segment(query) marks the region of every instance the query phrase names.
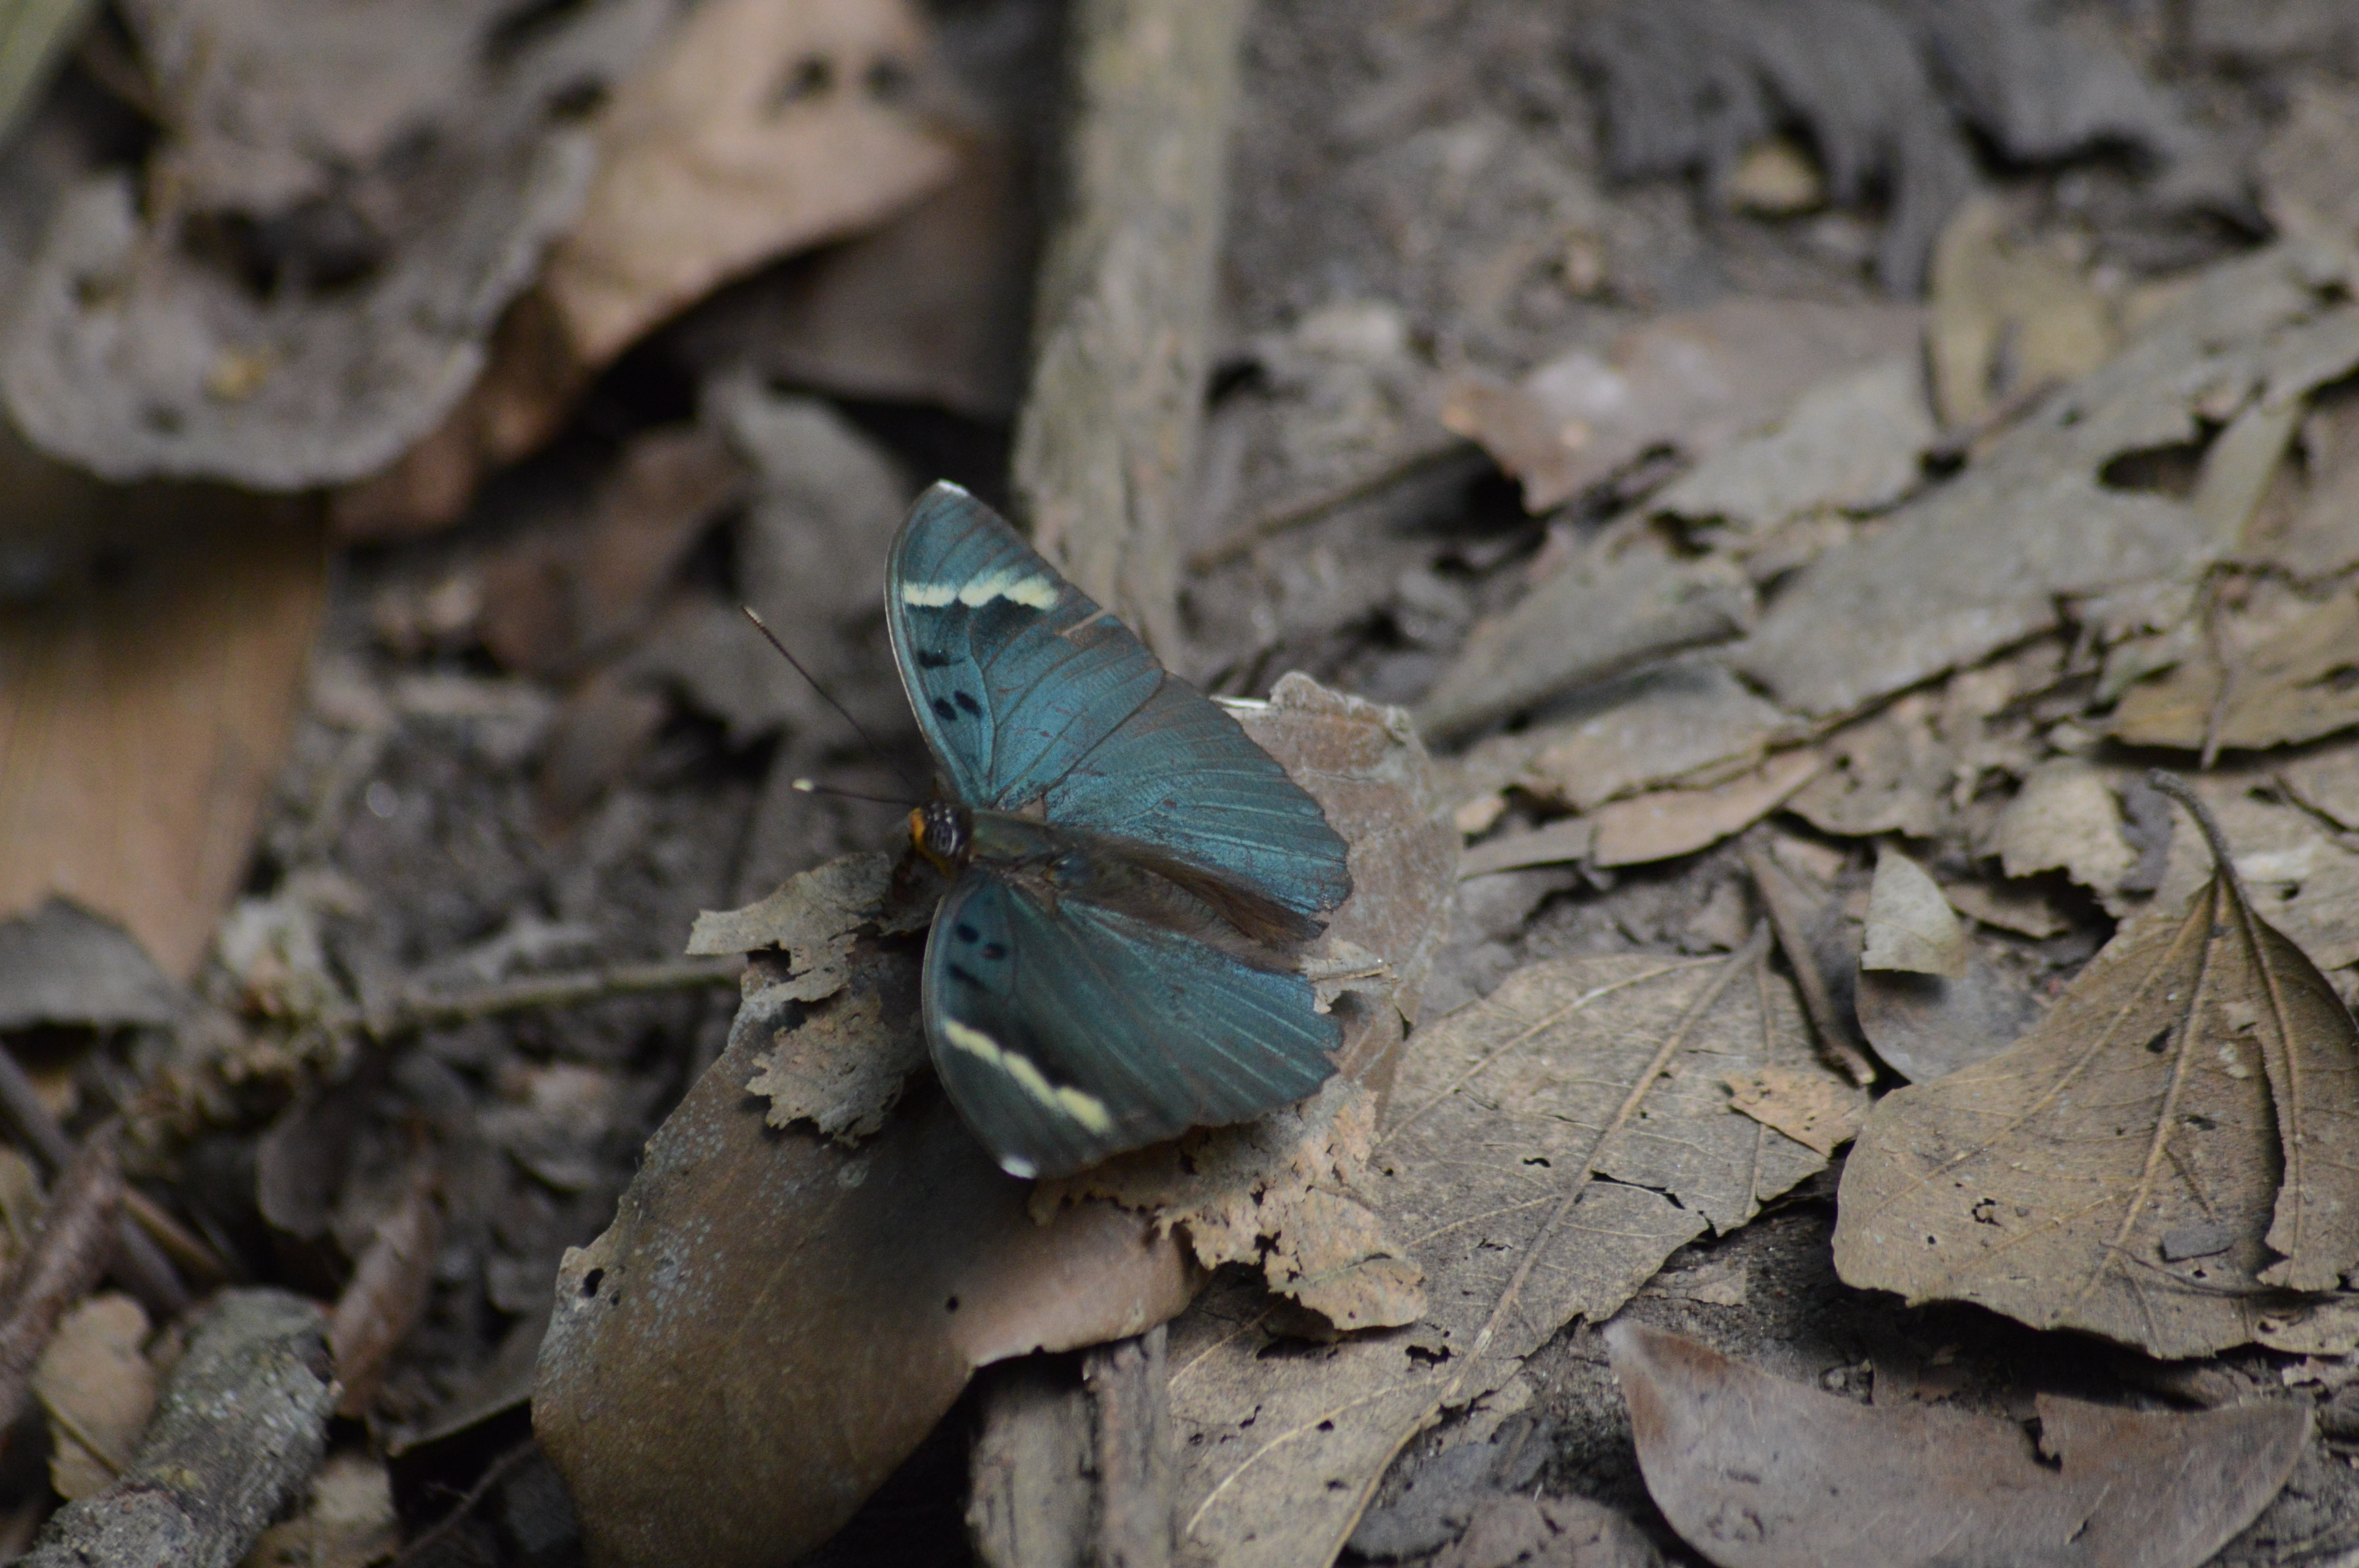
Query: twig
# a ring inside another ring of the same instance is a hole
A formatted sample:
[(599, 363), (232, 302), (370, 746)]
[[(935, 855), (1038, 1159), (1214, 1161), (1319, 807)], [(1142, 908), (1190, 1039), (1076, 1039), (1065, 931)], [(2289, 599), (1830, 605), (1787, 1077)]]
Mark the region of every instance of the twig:
[[(1208, 571), (1245, 554), (1265, 539), (1327, 515), (1337, 509), (1386, 490), (1462, 457), (1479, 457), (1479, 451), (1462, 438), (1452, 437), (1447, 442), (1426, 446), (1395, 457), (1378, 468), (1310, 494), (1281, 502), (1194, 553), (1187, 560), (1190, 571)], [(1469, 462), (1470, 470), (1480, 465)]]
[(394, 1561), (390, 1568), (410, 1568), (415, 1563), (440, 1560), (434, 1552), (439, 1543), (470, 1515), (487, 1493), (538, 1448), (536, 1441), (528, 1438), (497, 1455), (450, 1510), (418, 1535)]
[[(115, 1278), (158, 1318), (171, 1318), (187, 1309), (192, 1298), (173, 1266), (150, 1237), (126, 1216), (116, 1218), (117, 1244), (110, 1267)], [(76, 1146), (51, 1112), (11, 1053), (0, 1046), (0, 1108), (53, 1176), (68, 1169), (76, 1157)], [(142, 1211), (126, 1200), (124, 1206), (133, 1217)]]
[(1857, 1085), (1864, 1087), (1873, 1082), (1876, 1069), (1852, 1041), (1808, 940), (1799, 905), (1799, 892), (1756, 842), (1745, 843), (1742, 859), (1760, 894), (1801, 994), (1822, 1054)]
[(449, 1027), (510, 1013), (571, 1007), (614, 998), (737, 984), (742, 966), (732, 960), (675, 960), (544, 976), (451, 992), (414, 991), (375, 1008), (337, 1010), (321, 1018), (324, 1028), (359, 1032), (383, 1041), (430, 1028)]
[(188, 1568), (234, 1568), (266, 1525), (310, 1477), (324, 1452), (326, 1427), (336, 1388), (328, 1371), (321, 1311), (313, 1303), (277, 1290), (232, 1290), (201, 1319), (160, 1397), (157, 1412), (129, 1465), (112, 1485), (58, 1510), (23, 1562), (25, 1568), (86, 1568), (89, 1564), (171, 1563)]
[(12, 1424), (26, 1404), (32, 1373), (65, 1311), (88, 1293), (104, 1275), (116, 1232), (122, 1187), (114, 1150), (115, 1122), (99, 1127), (67, 1163), (56, 1184), (30, 1248), (0, 1283), (7, 1305), (0, 1322), (0, 1431)]

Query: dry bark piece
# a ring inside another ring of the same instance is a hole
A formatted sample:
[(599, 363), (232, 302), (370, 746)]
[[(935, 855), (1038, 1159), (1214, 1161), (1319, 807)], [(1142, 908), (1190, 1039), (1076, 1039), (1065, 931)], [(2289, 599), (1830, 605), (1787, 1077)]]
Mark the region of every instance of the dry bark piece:
[(1551, 510), (1660, 444), (1701, 455), (1779, 416), (1794, 399), (1834, 373), (1913, 351), (1921, 317), (1914, 308), (1888, 306), (1844, 306), (1736, 297), (1697, 311), (1661, 316), (1623, 335), (1603, 356), (1583, 349), (1549, 362), (1512, 387), (1466, 374), (1447, 389), (1443, 422), (1451, 431), (1480, 442), (1507, 471), (1521, 480), (1526, 509), (1536, 514)]
[(784, 8), (757, 0), (723, 0), (693, 9), (651, 63), (626, 78), (594, 122), (601, 168), (577, 222), (552, 255), (543, 285), (580, 364), (601, 366), (652, 325), (714, 287), (773, 257), (865, 229), (948, 179), (956, 155), (919, 114), (934, 68), (921, 19), (904, 0), (850, 0)]
[(2324, 601), (2225, 669), (2209, 654), (2186, 661), (2159, 679), (2134, 687), (2123, 697), (2111, 728), (2116, 738), (2132, 744), (2201, 749), (2207, 755), (2222, 748), (2260, 749), (2309, 741), (2359, 724), (2359, 592), (2343, 592)]
[[(159, 492), (134, 492), (123, 509), (152, 522), (109, 579), (64, 590), (0, 617), (0, 663), (12, 699), (0, 708), (0, 914), (22, 914), (60, 895), (131, 933), (170, 979), (192, 975), (247, 867), (250, 842), (300, 703), (310, 647), (325, 604), (327, 562), (314, 507), (205, 492), (173, 502)], [(126, 765), (125, 759), (164, 754), (179, 760), (170, 769)]]
[(2251, 1521), (2284, 1485), (2310, 1437), (2308, 1409), (2286, 1399), (2194, 1413), (2124, 1410), (2038, 1394), (2035, 1445), (2016, 1422), (1933, 1405), (1864, 1406), (1840, 1396), (1788, 1383), (1683, 1337), (1630, 1321), (1605, 1331), (1649, 1492), (1680, 1535), (1720, 1568), (1858, 1568), (1975, 1563), (2066, 1563), (2095, 1568), (2196, 1568)]
[(1965, 975), (1973, 950), (1963, 927), (1938, 883), (1908, 856), (1881, 846), (1864, 921), (1864, 944), (1859, 959), (1862, 969), (1908, 972), (1956, 979)]
[(1760, 942), (1719, 963), (1625, 957), (1569, 958), (1531, 966), (1511, 976), (1493, 996), (1424, 1030), (1402, 1064), (1389, 1124), (1375, 1149), (1364, 1191), (1428, 1277), (1429, 1314), (1414, 1327), (1350, 1336), (1315, 1356), (1286, 1354), (1266, 1295), (1238, 1288), (1216, 1289), (1172, 1325), (1172, 1403), (1181, 1442), (1180, 1515), (1186, 1549), (1245, 1568), (1328, 1561), (1345, 1540), (1398, 1447), (1442, 1410), (1472, 1405), (1516, 1380), (1520, 1361), (1573, 1316), (1603, 1317), (1629, 1298), (1672, 1251), (1707, 1228), (1734, 1229), (1768, 1198), (1825, 1164), (1820, 1154), (1733, 1110), (1720, 1075), (1774, 1064), (1821, 1078), (1790, 989), (1759, 970)]
[(332, 1311), (328, 1326), (328, 1346), (342, 1391), (337, 1411), (350, 1418), (365, 1413), (390, 1357), (423, 1316), (430, 1295), (440, 1242), (442, 1217), (439, 1173), (431, 1157), (415, 1160), (406, 1190), (390, 1214), (380, 1223)]
[(1742, 831), (1767, 815), (1819, 772), (1823, 761), (1814, 750), (1799, 750), (1774, 756), (1753, 772), (1709, 788), (1663, 790), (1607, 804), (1594, 814), (1595, 837), (1591, 857), (1599, 867), (1647, 863), (1692, 852)]
[(59, 1496), (71, 1500), (100, 1491), (126, 1467), (157, 1400), (157, 1372), (142, 1352), (151, 1328), (145, 1310), (130, 1296), (112, 1292), (89, 1297), (61, 1320), (32, 1378), (33, 1392), (49, 1413), (51, 1436), (50, 1477)]
[(1829, 547), (1800, 570), (1729, 659), (1786, 708), (1816, 716), (1839, 716), (2057, 627), (2060, 598), (2174, 574), (2223, 548), (2192, 504), (2158, 491), (2106, 482), (2114, 459), (2199, 441), (2202, 418), (2221, 418), (2256, 398), (2278, 407), (2359, 364), (2359, 310), (2342, 301), (2343, 252), (2283, 244), (2207, 271), (2180, 299), (2105, 364), (2042, 404), (1951, 480), (1895, 510), (1874, 533)]
[(2184, 910), (2135, 920), (2101, 951), (2039, 1025), (2009, 1050), (1936, 1081), (1894, 1093), (1877, 1106), (1845, 1169), (1833, 1248), (1844, 1281), (1924, 1299), (1970, 1299), (2039, 1327), (2079, 1327), (2172, 1359), (2246, 1343), (2269, 1290), (2330, 1291), (2359, 1260), (2359, 1178), (2332, 1160), (2359, 1130), (2359, 1029), (2316, 965), (2253, 911), (2215, 827), (2206, 824), (2217, 869)]
[[(1415, 712), (1420, 730), (1441, 740), (1461, 737), (1509, 715), (1680, 651), (1738, 637), (1753, 623), (1756, 604), (1751, 586), (1724, 561), (1685, 562), (1646, 541), (1618, 551), (1610, 537), (1538, 584), (1502, 618), (1479, 627)], [(1728, 700), (1704, 683), (1701, 695)]]
[(334, 1395), (320, 1308), (283, 1291), (243, 1288), (223, 1292), (194, 1328), (187, 1349), (167, 1380), (155, 1416), (127, 1470), (104, 1490), (70, 1504), (52, 1516), (23, 1563), (33, 1568), (73, 1568), (94, 1563), (169, 1563), (195, 1568), (232, 1568), (319, 1465)]
[(1180, 539), (1204, 402), (1230, 134), (1247, 7), (1238, 0), (1082, 0), (1068, 19), (1065, 88), (1071, 114), (1061, 171), (1060, 215), (1045, 242), (1034, 304), (1034, 364), (1012, 456), (1011, 491), (1042, 552), (1083, 589), (1134, 628), (1148, 646), (1169, 656), (1176, 651)]

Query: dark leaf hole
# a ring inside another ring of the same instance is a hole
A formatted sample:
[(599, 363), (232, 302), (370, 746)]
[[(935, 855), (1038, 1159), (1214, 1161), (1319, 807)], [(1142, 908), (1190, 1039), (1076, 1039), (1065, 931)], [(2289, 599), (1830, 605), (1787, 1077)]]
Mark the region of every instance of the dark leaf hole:
[(956, 1313), (960, 1307), (960, 1301), (957, 1296), (953, 1295), (948, 1298), (946, 1302), (946, 1312)]
[(771, 106), (773, 114), (795, 103), (824, 95), (833, 87), (835, 73), (832, 61), (823, 55), (810, 55), (796, 60), (786, 70), (773, 94)]
[(603, 1282), (604, 1271), (602, 1268), (593, 1268), (582, 1277), (582, 1293), (585, 1299), (595, 1297)]

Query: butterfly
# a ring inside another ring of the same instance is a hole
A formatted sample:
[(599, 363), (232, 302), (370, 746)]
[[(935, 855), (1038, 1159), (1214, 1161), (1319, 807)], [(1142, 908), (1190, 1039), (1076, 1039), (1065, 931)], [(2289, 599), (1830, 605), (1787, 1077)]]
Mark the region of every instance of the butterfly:
[(915, 504), (890, 549), (886, 615), (897, 670), (947, 792), (910, 814), (912, 849), (951, 881), (935, 913), (922, 967), (922, 1015), (934, 1065), (956, 1108), (1004, 1169), (1020, 1177), (1061, 1175), (1195, 1127), (1240, 1122), (1310, 1094), (1333, 1073), (1341, 1024), (1316, 1008), (1301, 957), (1352, 888), (1345, 845), (1318, 806), (1224, 709), (1165, 669), (1124, 624), (1065, 579), (1000, 516), (957, 486), (937, 482)]

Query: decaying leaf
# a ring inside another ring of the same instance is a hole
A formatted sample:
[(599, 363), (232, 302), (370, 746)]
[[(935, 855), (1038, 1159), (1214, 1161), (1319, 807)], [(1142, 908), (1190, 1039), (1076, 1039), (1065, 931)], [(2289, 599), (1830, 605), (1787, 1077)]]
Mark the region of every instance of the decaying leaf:
[(1886, 846), (1880, 849), (1864, 923), (1864, 944), (1859, 959), (1862, 969), (1911, 972), (1953, 979), (1963, 977), (1973, 950), (1965, 931), (1938, 883), (1910, 858)]
[[(2224, 768), (2195, 779), (2193, 785), (2237, 850), (2234, 864), (2256, 910), (2322, 969), (2339, 970), (2359, 962), (2359, 845), (2335, 835), (2307, 810), (2280, 799), (2266, 771)], [(2175, 831), (2155, 903), (2169, 908), (2201, 886), (2210, 874), (2200, 833)]]
[(1616, 551), (1609, 538), (1540, 582), (1501, 619), (1480, 626), (1416, 711), (1419, 730), (1438, 738), (1463, 736), (1508, 715), (1686, 648), (1730, 640), (1751, 625), (1755, 611), (1753, 588), (1724, 561), (1687, 562), (1645, 542)]
[(1776, 428), (1732, 444), (1710, 455), (1647, 501), (1648, 510), (1696, 521), (1717, 521), (1745, 534), (1763, 534), (1794, 519), (1820, 512), (1867, 514), (1891, 505), (1921, 482), (1921, 458), (1937, 438), (1915, 355), (1890, 359), (1829, 378), (1803, 393)]
[(53, 897), (28, 914), (0, 921), (0, 1031), (41, 1024), (85, 1024), (103, 1029), (132, 1023), (155, 1025), (169, 1022), (186, 1004), (187, 997), (162, 974), (146, 950), (121, 928), (95, 916), (66, 899)]
[(1529, 867), (1581, 860), (1588, 856), (1593, 844), (1593, 825), (1582, 818), (1565, 818), (1527, 832), (1506, 834), (1473, 847), (1461, 858), (1460, 874), (1462, 879)]
[(1937, 405), (1944, 426), (1962, 430), (1984, 423), (1998, 406), (2079, 378), (2104, 362), (2118, 345), (2120, 331), (2114, 305), (2091, 284), (2084, 265), (2060, 232), (2019, 240), (2007, 232), (2011, 213), (2000, 198), (1985, 195), (1968, 199), (1951, 217), (1934, 251), (1928, 344)]
[(1190, 1547), (1222, 1563), (1281, 1568), (1327, 1560), (1343, 1542), (1398, 1446), (1440, 1411), (1496, 1397), (1512, 1409), (1519, 1361), (1572, 1317), (1610, 1314), (1689, 1238), (1743, 1224), (1763, 1201), (1825, 1165), (1823, 1156), (1732, 1108), (1723, 1076), (1772, 1065), (1823, 1079), (1790, 989), (1761, 968), (1762, 942), (1717, 963), (1632, 957), (1565, 957), (1518, 970), (1490, 998), (1423, 1030), (1405, 1059), (1363, 1193), (1426, 1276), (1430, 1309), (1420, 1323), (1313, 1349), (1290, 1346), (1271, 1324), (1266, 1295), (1216, 1290), (1172, 1325), (1173, 1415), (1181, 1435), (1180, 1523)]
[(2167, 1358), (2200, 1355), (2247, 1342), (2270, 1290), (2330, 1291), (2359, 1259), (2359, 1178), (2338, 1156), (2359, 1132), (2359, 1029), (2316, 965), (2254, 911), (2216, 835), (2214, 875), (2183, 909), (2131, 922), (2090, 964), (2037, 1029), (2006, 1053), (1885, 1098), (1872, 1115), (1844, 1172), (1833, 1257), (1845, 1281), (1924, 1299), (1970, 1299), (2039, 1327), (2082, 1327)]
[(1776, 1064), (1725, 1076), (1733, 1108), (1825, 1157), (1855, 1136), (1865, 1117), (1867, 1102), (1864, 1091), (1822, 1072), (1802, 1072)]
[[(976, 1366), (1043, 1348), (1072, 1348), (1138, 1333), (1183, 1308), (1202, 1280), (1183, 1242), (1133, 1208), (1081, 1196), (1039, 1223), (1027, 1211), (1034, 1189), (998, 1172), (937, 1087), (919, 1076), (856, 1149), (801, 1126), (772, 1127), (745, 1091), (781, 1026), (834, 1017), (832, 1038), (842, 1052), (885, 1054), (892, 1044), (852, 1027), (873, 994), (882, 1019), (912, 1017), (919, 940), (878, 926), (889, 863), (875, 854), (810, 871), (755, 909), (699, 923), (701, 951), (783, 945), (785, 955), (756, 953), (728, 1047), (655, 1137), (608, 1232), (566, 1256), (536, 1397), (536, 1431), (573, 1488), (592, 1552), (615, 1563), (768, 1564), (823, 1541), (940, 1419)], [(1390, 990), (1354, 1009), (1344, 1055), (1360, 1078), (1254, 1130), (1227, 1130), (1230, 1180), (1202, 1206), (1284, 1256), (1279, 1271), (1347, 1322), (1363, 1302), (1397, 1302), (1408, 1280), (1384, 1255), (1370, 1215), (1330, 1181), (1290, 1178), (1363, 1147), (1391, 1057), (1446, 921), (1458, 845), (1404, 717), (1290, 677), (1239, 718), (1319, 800), (1352, 848), (1354, 894), (1332, 921), (1331, 935), (1382, 957)], [(798, 1082), (838, 1083), (812, 1052)], [(1244, 1168), (1257, 1147), (1271, 1168)]]
[(108, 1292), (88, 1298), (61, 1319), (32, 1377), (32, 1391), (49, 1414), (51, 1435), (50, 1476), (56, 1491), (70, 1500), (104, 1488), (127, 1464), (155, 1403), (158, 1378), (143, 1351), (151, 1328), (145, 1310), (128, 1295)]
[(1647, 669), (1594, 692), (1596, 712), (1526, 730), (1513, 739), (1530, 749), (1531, 760), (1513, 781), (1527, 793), (1581, 812), (1592, 810), (1611, 799), (1652, 786), (1677, 782), (1712, 784), (1750, 766), (1792, 725), (1787, 716), (1749, 691), (1723, 667), (1704, 657), (1690, 657)]
[(1787, 803), (1788, 809), (1822, 831), (1839, 837), (1860, 837), (1896, 831), (1919, 838), (1934, 837), (1945, 817), (1943, 798), (1953, 782), (1956, 757), (1936, 727), (1937, 706), (1927, 693), (1909, 693), (1875, 713), (1832, 733), (1819, 747), (1828, 765)]
[(2070, 924), (2038, 886), (2005, 882), (1962, 881), (1951, 884), (1944, 890), (1947, 899), (1959, 912), (1985, 925), (2038, 939), (2054, 936), (2069, 928)]
[(2347, 831), (2359, 831), (2359, 745), (2350, 745), (2306, 756), (2286, 763), (2278, 774), (2288, 792), (2303, 806)]
[(2017, 1041), (2041, 1016), (2040, 1000), (2026, 987), (2008, 978), (1978, 951), (1970, 951), (1963, 972), (1954, 979), (1929, 974), (1861, 969), (1853, 1004), (1863, 1033), (1880, 1059), (1912, 1083), (1926, 1083), (1998, 1053)]
[(424, 1315), (432, 1289), (442, 1232), (440, 1175), (433, 1158), (422, 1155), (414, 1160), (403, 1193), (379, 1224), (332, 1311), (328, 1326), (329, 1349), (342, 1390), (337, 1408), (344, 1416), (358, 1417), (366, 1411), (393, 1353)]
[[(745, 1087), (772, 1103), (766, 1119), (773, 1127), (786, 1127), (799, 1119), (810, 1119), (820, 1130), (850, 1144), (879, 1129), (909, 1075), (926, 1065), (926, 1042), (917, 1013), (903, 1008), (889, 1018), (885, 1011), (884, 992), (905, 997), (915, 978), (902, 966), (878, 966), (853, 978), (854, 991), (812, 1009), (799, 1025), (777, 1032), (774, 1049), (756, 1058), (756, 1071)], [(889, 984), (869, 988), (878, 970), (889, 970)]]
[(2288, 1399), (2192, 1413), (2118, 1409), (2038, 1394), (2036, 1436), (2012, 1422), (1940, 1406), (1865, 1404), (1780, 1380), (1684, 1337), (1628, 1321), (1605, 1331), (1648, 1490), (1674, 1529), (1719, 1568), (1865, 1568), (1969, 1563), (2072, 1563), (2093, 1568), (2196, 1568), (2254, 1519), (2284, 1484), (2310, 1436), (2309, 1410)]
[(1895, 306), (1839, 306), (1737, 297), (1693, 312), (1658, 317), (1621, 338), (1603, 357), (1582, 349), (1543, 366), (1515, 387), (1463, 376), (1448, 389), (1442, 421), (1453, 431), (1480, 442), (1523, 486), (1526, 508), (1537, 514), (1550, 510), (1657, 445), (1674, 445), (1690, 453), (1707, 452), (1779, 415), (1794, 398), (1833, 373), (1910, 351), (1919, 329), (1919, 312)]
[(1765, 816), (1817, 773), (1823, 762), (1814, 749), (1781, 752), (1749, 773), (1708, 788), (1662, 790), (1606, 804), (1597, 811), (1592, 859), (1601, 867), (1653, 862), (1698, 850), (1738, 832)]
[(2078, 758), (2063, 757), (2045, 762), (2027, 777), (1998, 822), (1998, 847), (2006, 875), (2017, 879), (2060, 867), (2078, 883), (2109, 892), (2139, 863), (2139, 852), (2125, 838), (2119, 804), (2109, 772)]
[(2109, 466), (2125, 454), (2195, 443), (2204, 418), (2223, 419), (2256, 400), (2279, 407), (2359, 364), (2359, 309), (2343, 302), (2344, 253), (2329, 247), (2284, 245), (2213, 268), (2108, 362), (2042, 404), (1951, 480), (1897, 509), (1875, 531), (1820, 553), (1778, 596), (1730, 661), (1791, 711), (1839, 716), (2057, 626), (2060, 597), (2175, 574), (2224, 548), (2193, 504), (2155, 490), (2106, 482)]
[(579, 220), (554, 254), (544, 285), (582, 364), (602, 365), (649, 326), (726, 279), (777, 255), (863, 229), (948, 179), (954, 159), (947, 141), (911, 113), (931, 68), (926, 35), (914, 8), (897, 0), (837, 0), (825, 5), (780, 7), (762, 0), (722, 0), (692, 10), (655, 62), (626, 80), (595, 124), (602, 167)]
[(2359, 723), (2359, 592), (2345, 591), (2330, 599), (2234, 663), (2226, 670), (2209, 654), (2187, 660), (2158, 680), (2134, 687), (2125, 696), (2113, 720), (2113, 733), (2128, 743), (2215, 751), (2220, 748), (2262, 749), (2319, 738)]
[[(28, 913), (60, 894), (130, 932), (171, 979), (191, 976), (247, 866), (251, 840), (303, 692), (305, 665), (326, 597), (326, 557), (314, 507), (182, 492), (178, 499), (136, 492), (121, 508), (156, 525), (105, 581), (74, 586), (0, 618), (0, 915)], [(169, 756), (172, 767), (127, 766), (125, 759)]]

